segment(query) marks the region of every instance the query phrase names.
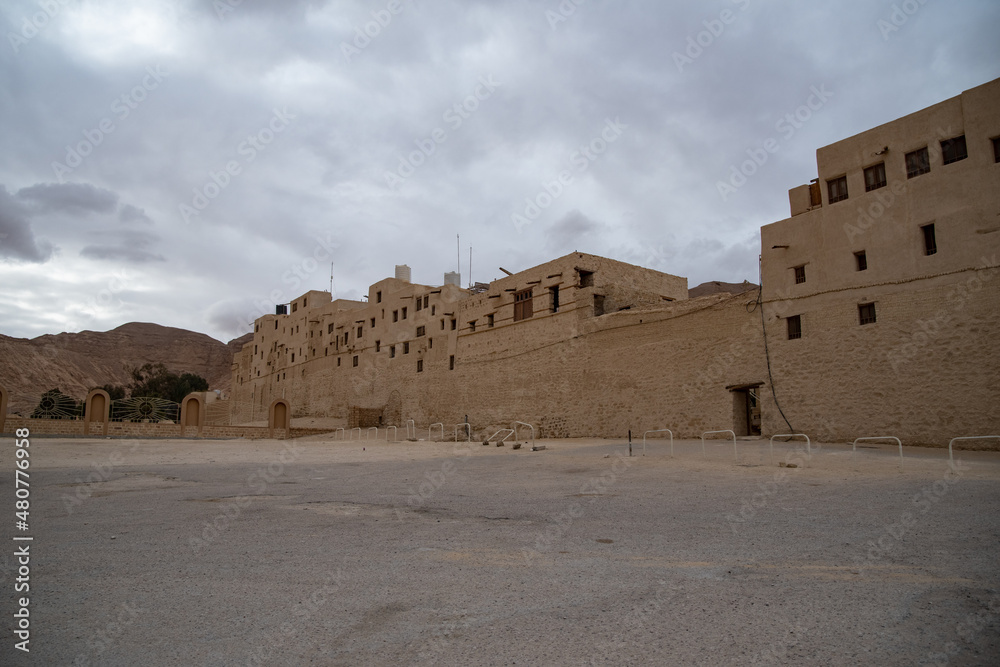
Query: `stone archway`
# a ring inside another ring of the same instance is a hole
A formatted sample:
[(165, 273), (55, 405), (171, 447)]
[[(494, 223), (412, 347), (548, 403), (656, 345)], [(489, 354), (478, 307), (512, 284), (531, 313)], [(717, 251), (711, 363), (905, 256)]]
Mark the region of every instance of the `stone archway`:
[(181, 400), (180, 417), (180, 433), (183, 437), (189, 427), (194, 427), (196, 431), (196, 436), (201, 437), (203, 433), (203, 428), (205, 423), (206, 407), (203, 395), (199, 393), (191, 393)]
[(280, 398), (274, 400), (269, 407), (268, 430), (269, 434), (269, 438), (274, 438), (274, 433), (275, 429), (284, 429), (284, 438), (290, 438), (290, 427), (291, 411), (289, 403), (286, 399)]
[(108, 392), (102, 389), (93, 389), (87, 394), (84, 421), (84, 435), (90, 435), (90, 424), (102, 423), (102, 430), (101, 435), (107, 436), (109, 427), (110, 417), (111, 400)]

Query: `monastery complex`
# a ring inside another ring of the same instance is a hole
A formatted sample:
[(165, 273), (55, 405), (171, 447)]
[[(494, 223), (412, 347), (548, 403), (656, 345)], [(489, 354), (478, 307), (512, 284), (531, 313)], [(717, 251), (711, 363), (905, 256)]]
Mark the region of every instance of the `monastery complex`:
[(539, 437), (616, 437), (665, 427), (688, 439), (714, 429), (731, 429), (738, 435), (804, 433), (829, 442), (892, 434), (907, 444), (942, 444), (955, 435), (1000, 431), (1000, 79), (910, 115), (817, 150), (818, 179), (789, 191), (790, 217), (761, 229), (761, 289), (688, 298), (687, 279), (577, 251), (469, 290), (460, 287), (457, 274), (446, 274), (442, 285), (412, 284), (407, 267), (370, 287), (367, 301), (332, 300), (329, 292), (310, 291), (255, 322), (253, 339), (237, 354), (233, 366), (232, 423), (264, 420), (274, 399), (285, 398), (295, 417), (342, 417), (345, 427), (391, 426), (444, 424), (450, 436), (456, 424), (469, 420), (475, 440), (518, 421), (533, 424)]

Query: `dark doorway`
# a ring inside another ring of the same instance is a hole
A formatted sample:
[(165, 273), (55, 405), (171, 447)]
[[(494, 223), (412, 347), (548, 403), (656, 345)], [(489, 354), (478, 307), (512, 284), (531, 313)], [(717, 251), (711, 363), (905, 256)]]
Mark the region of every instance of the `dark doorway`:
[(760, 385), (731, 388), (733, 396), (733, 431), (738, 436), (752, 436), (761, 434), (761, 416), (759, 396)]

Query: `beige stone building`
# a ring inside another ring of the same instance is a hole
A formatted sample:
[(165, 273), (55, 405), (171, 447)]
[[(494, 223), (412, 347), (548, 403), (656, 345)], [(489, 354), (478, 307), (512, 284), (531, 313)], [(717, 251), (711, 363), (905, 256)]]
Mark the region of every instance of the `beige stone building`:
[(296, 416), (342, 417), (345, 426), (445, 423), (450, 431), (467, 416), (479, 437), (516, 420), (534, 424), (543, 437), (592, 436), (618, 437), (667, 426), (682, 438), (717, 429), (732, 429), (739, 435), (802, 432), (827, 441), (894, 434), (908, 443), (945, 444), (950, 437), (1000, 432), (1000, 358), (995, 349), (1000, 319), (1000, 79), (916, 113), (817, 150), (818, 180), (790, 191), (791, 218), (762, 227), (761, 293), (717, 294), (689, 299), (686, 279), (592, 255), (576, 252), (471, 290), (461, 289), (453, 273), (441, 287), (411, 283), (405, 270), (370, 287), (367, 301), (331, 300), (331, 294), (314, 290), (295, 299), (284, 313), (257, 319), (253, 339), (237, 356), (233, 370), (233, 414), (238, 422), (262, 421), (273, 398), (288, 398)]

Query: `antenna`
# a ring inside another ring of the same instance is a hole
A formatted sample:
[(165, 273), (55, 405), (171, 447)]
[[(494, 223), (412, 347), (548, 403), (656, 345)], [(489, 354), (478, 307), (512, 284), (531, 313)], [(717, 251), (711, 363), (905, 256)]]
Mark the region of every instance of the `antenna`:
[(336, 299), (334, 288), (334, 264), (335, 263), (331, 262), (330, 271), (330, 292), (333, 299)]
[[(456, 233), (456, 246), (457, 270), (460, 275), (461, 270), (460, 263), (460, 236)], [(460, 282), (459, 285), (460, 287)]]
[(469, 286), (470, 290), (473, 286), (472, 275), (472, 261), (473, 249), (470, 244), (469, 267)]

